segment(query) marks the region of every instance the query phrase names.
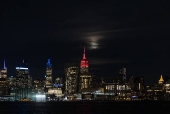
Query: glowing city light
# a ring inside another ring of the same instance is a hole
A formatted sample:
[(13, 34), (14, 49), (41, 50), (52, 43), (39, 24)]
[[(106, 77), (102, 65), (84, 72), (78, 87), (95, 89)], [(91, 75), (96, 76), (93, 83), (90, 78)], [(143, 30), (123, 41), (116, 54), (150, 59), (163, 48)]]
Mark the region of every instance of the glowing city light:
[(45, 95), (36, 95), (36, 98), (45, 98)]
[(17, 70), (21, 69), (22, 70), (28, 70), (28, 68), (20, 67), (16, 67)]

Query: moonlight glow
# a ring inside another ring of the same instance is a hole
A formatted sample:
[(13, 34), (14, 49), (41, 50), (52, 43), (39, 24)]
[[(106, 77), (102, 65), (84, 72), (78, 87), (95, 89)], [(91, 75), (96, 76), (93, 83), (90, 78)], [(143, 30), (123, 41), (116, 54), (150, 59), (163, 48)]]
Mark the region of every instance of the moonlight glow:
[(98, 35), (95, 35), (87, 37), (87, 42), (89, 46), (90, 49), (98, 49), (100, 44), (99, 43), (100, 39), (102, 39), (102, 37)]

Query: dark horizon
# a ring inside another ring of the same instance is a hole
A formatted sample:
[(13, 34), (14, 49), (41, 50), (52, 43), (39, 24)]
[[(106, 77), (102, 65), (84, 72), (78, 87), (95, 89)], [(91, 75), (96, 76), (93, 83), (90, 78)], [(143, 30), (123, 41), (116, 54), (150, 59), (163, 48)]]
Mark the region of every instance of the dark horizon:
[(144, 76), (147, 83), (157, 82), (161, 74), (170, 76), (169, 67), (170, 61), (169, 57), (170, 57), (169, 49), (170, 49), (169, 41), (170, 33), (169, 35), (170, 17), (167, 4), (163, 2), (157, 1), (152, 2), (148, 1), (147, 3), (138, 1), (131, 2), (127, 1), (122, 2), (116, 1), (93, 1), (79, 2), (69, 1), (59, 2), (55, 1), (51, 2), (43, 1), (40, 2), (36, 1), (29, 1), (28, 3), (24, 1), (5, 1), (2, 5), (3, 12), (1, 20), (2, 24), (1, 29), (1, 42), (0, 49), (1, 47), (0, 66), (3, 67), (3, 60), (5, 56), (8, 72), (8, 76), (15, 75), (15, 67), (21, 64), (23, 58), (27, 59), (30, 64), (30, 73), (34, 78), (44, 78), (47, 59), (51, 57), (51, 62), (53, 66), (53, 71), (54, 77), (64, 77), (64, 67), (66, 63), (80, 63), (83, 55), (83, 48), (85, 44), (87, 49), (86, 53), (89, 64), (90, 71), (95, 74), (97, 78), (104, 77), (108, 79), (118, 76), (119, 70), (126, 63), (128, 77), (133, 75), (135, 77), (140, 76)]

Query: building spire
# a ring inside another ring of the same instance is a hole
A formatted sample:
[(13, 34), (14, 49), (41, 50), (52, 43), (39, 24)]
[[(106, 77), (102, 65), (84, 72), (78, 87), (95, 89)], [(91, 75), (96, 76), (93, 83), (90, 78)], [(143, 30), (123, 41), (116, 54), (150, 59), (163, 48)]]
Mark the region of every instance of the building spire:
[(161, 74), (160, 80), (158, 82), (159, 84), (163, 84), (164, 81), (162, 76)]
[(85, 45), (84, 48), (83, 59), (81, 60), (80, 67), (83, 68), (83, 67), (88, 68), (88, 60), (86, 59), (85, 50)]
[(52, 64), (51, 63), (50, 58), (49, 58), (46, 64), (48, 67), (52, 67)]
[(86, 59), (85, 50), (85, 45), (84, 48), (83, 59)]
[(161, 74), (160, 81), (164, 81), (162, 76)]
[(48, 60), (48, 64), (50, 64), (50, 57)]

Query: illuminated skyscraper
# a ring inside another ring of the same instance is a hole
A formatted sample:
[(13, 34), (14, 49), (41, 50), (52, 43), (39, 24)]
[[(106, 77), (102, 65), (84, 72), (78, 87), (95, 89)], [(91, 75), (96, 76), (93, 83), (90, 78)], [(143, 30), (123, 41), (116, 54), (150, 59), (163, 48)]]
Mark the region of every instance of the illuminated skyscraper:
[(124, 65), (123, 68), (119, 71), (119, 75), (121, 76), (122, 83), (123, 81), (125, 84), (126, 80), (126, 67)]
[(45, 79), (46, 77), (45, 82), (45, 87), (48, 88), (52, 88), (53, 87), (52, 78), (52, 64), (50, 63), (50, 59), (48, 59), (48, 61), (46, 65), (46, 74)]
[(162, 75), (161, 74), (160, 80), (159, 78), (158, 84), (163, 84), (164, 82)]
[(69, 65), (68, 64), (65, 70), (65, 74), (66, 80), (65, 88), (66, 94), (72, 94), (77, 93), (78, 89), (78, 81), (79, 71), (79, 67), (77, 65), (73, 64)]
[(88, 88), (91, 87), (92, 77), (89, 72), (88, 68), (89, 66), (87, 58), (86, 60), (85, 46), (84, 48), (83, 59), (81, 60), (80, 67), (80, 81), (79, 79), (80, 85), (79, 83), (80, 87), (80, 90), (84, 88)]
[(4, 66), (0, 71), (0, 78), (5, 78), (6, 80), (7, 76), (7, 69), (5, 65), (5, 59), (4, 61)]
[(29, 70), (27, 64), (27, 62), (25, 61), (23, 61), (23, 67), (16, 67), (16, 97), (15, 95), (16, 100), (20, 100), (20, 99), (28, 97), (29, 87)]
[(86, 57), (85, 53), (86, 55), (85, 50), (85, 46), (84, 48), (83, 59), (81, 60), (80, 67), (81, 68), (80, 71), (81, 74), (88, 74), (89, 73), (88, 70), (89, 64), (88, 63), (88, 59), (87, 61)]
[(10, 95), (15, 96), (15, 92), (16, 88), (15, 90), (16, 84), (16, 78), (12, 76), (11, 76), (9, 77), (8, 77), (7, 81), (8, 81), (10, 93)]
[(7, 69), (5, 65), (5, 59), (4, 61), (4, 66), (0, 71), (0, 95), (6, 95), (8, 90), (7, 79)]
[(33, 87), (32, 92), (33, 90), (34, 94), (44, 94), (44, 84), (42, 80), (37, 79), (33, 81)]

